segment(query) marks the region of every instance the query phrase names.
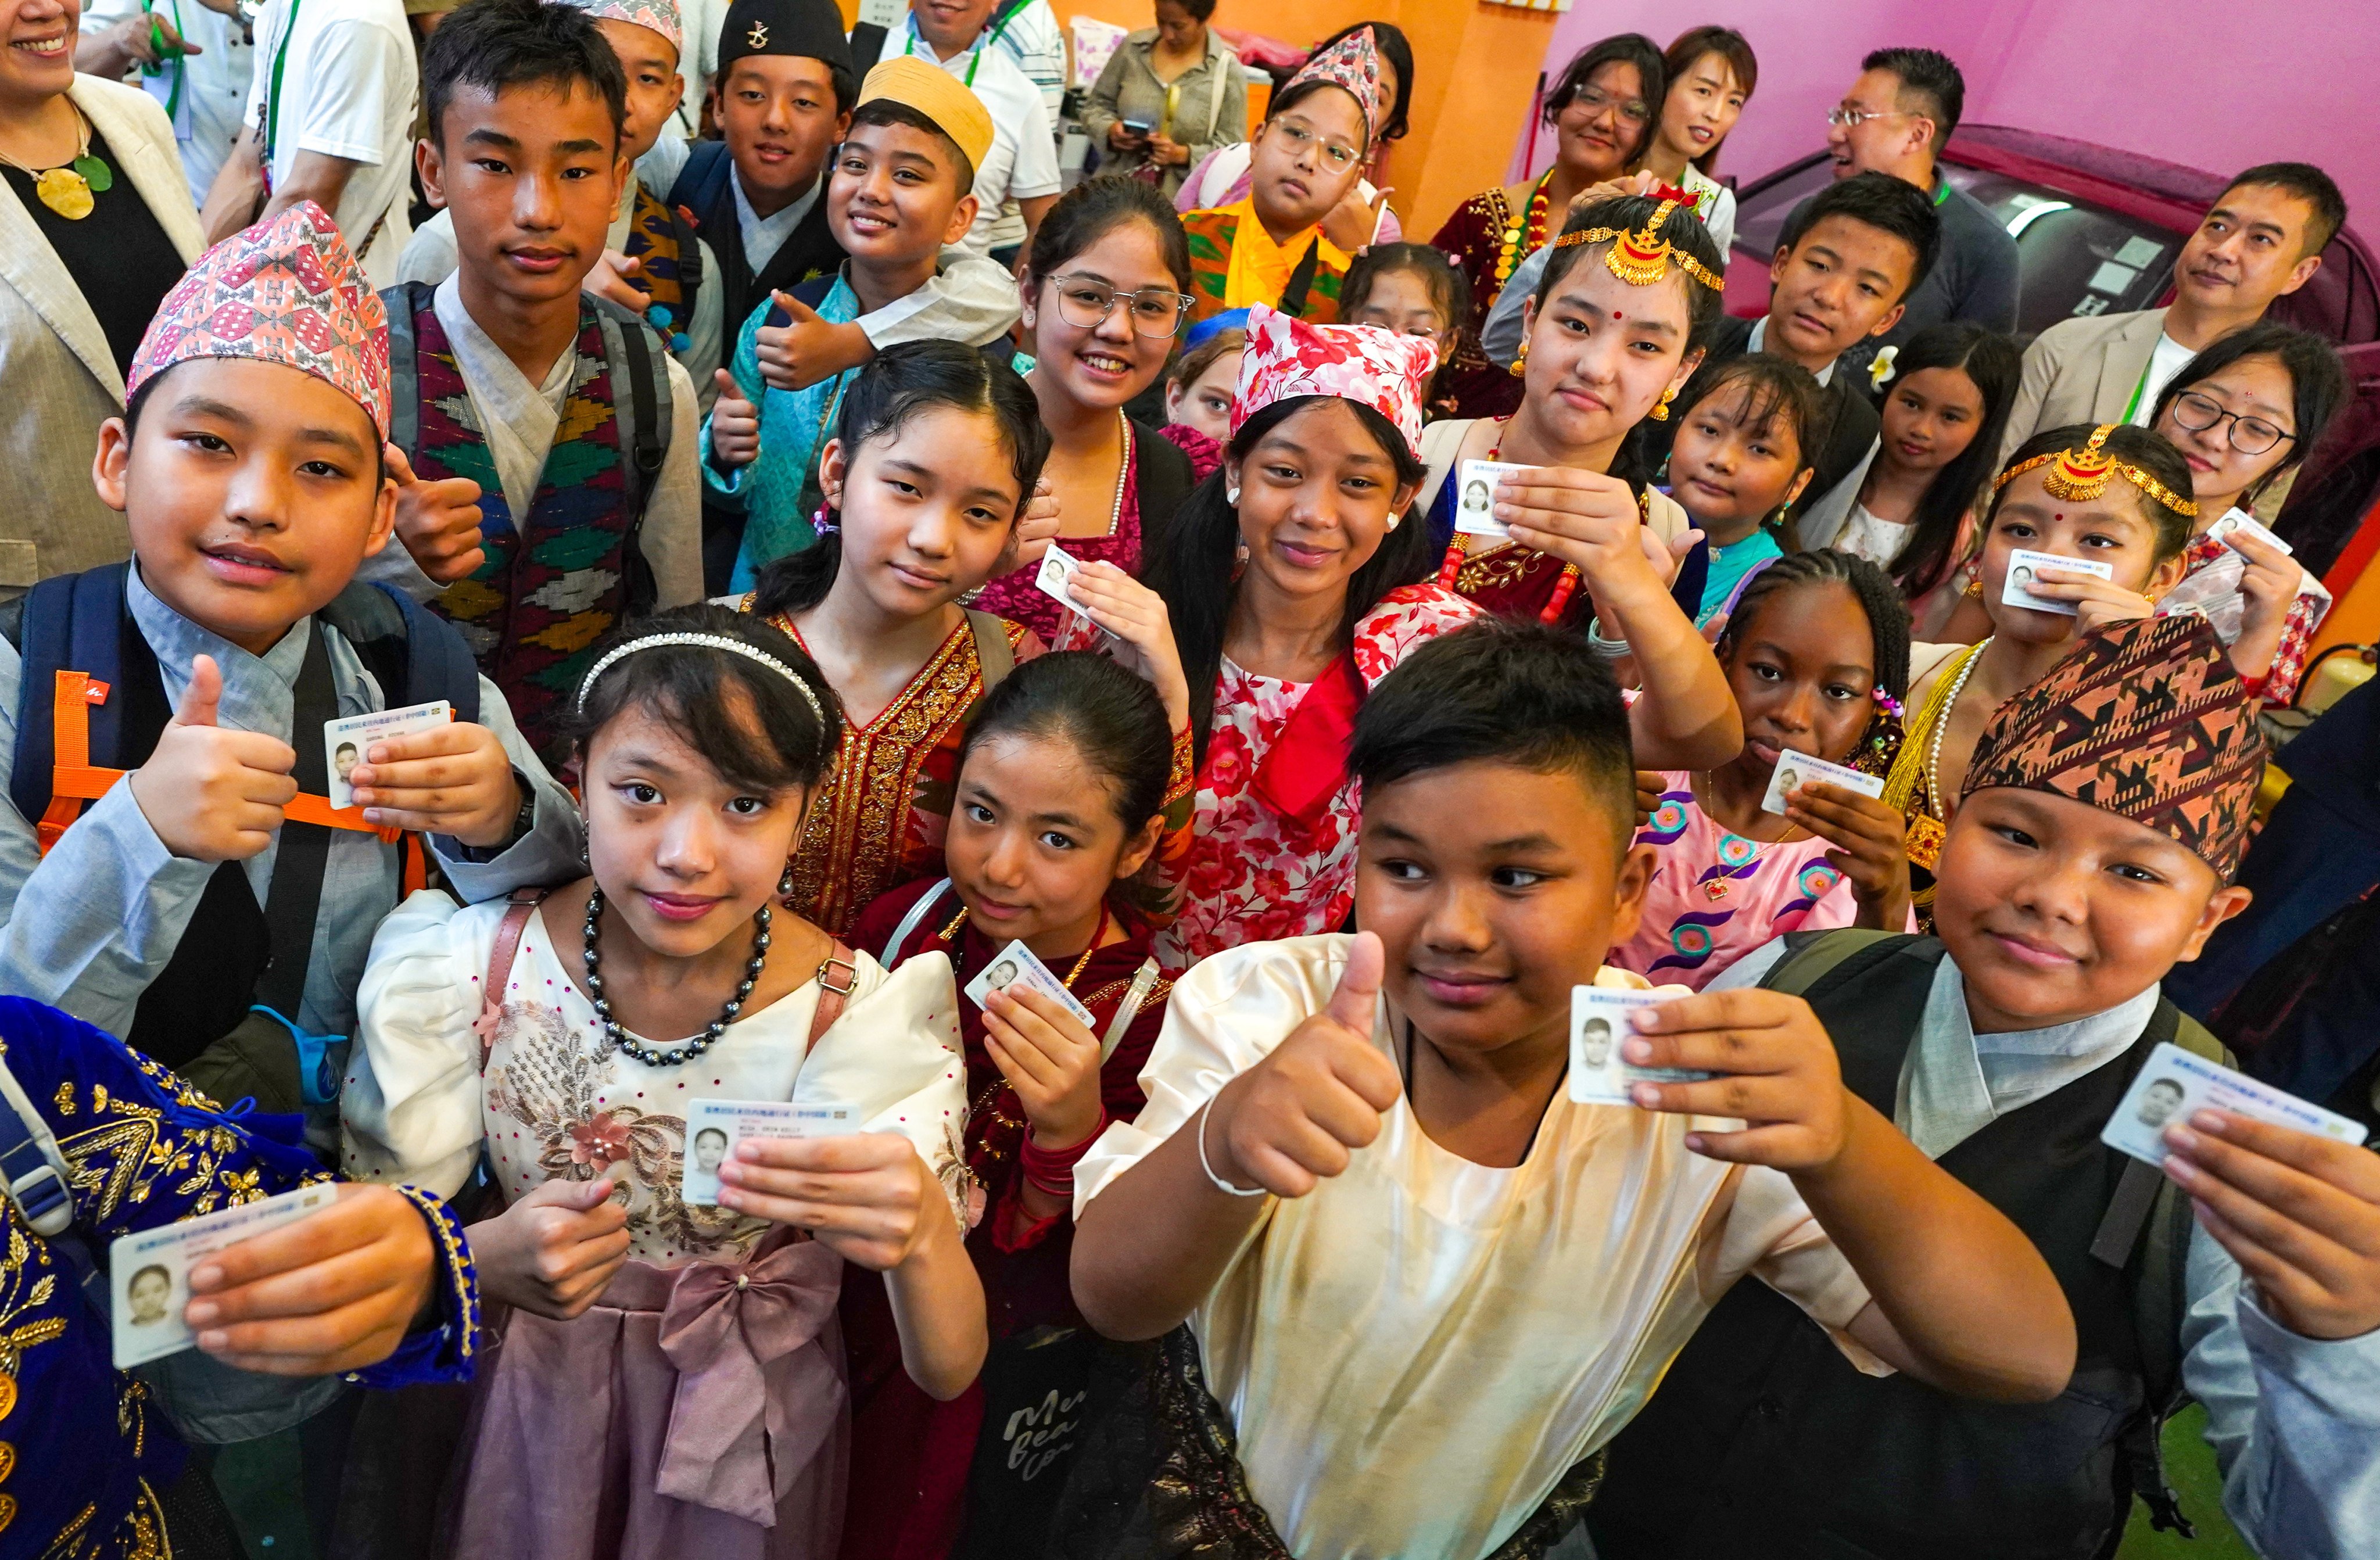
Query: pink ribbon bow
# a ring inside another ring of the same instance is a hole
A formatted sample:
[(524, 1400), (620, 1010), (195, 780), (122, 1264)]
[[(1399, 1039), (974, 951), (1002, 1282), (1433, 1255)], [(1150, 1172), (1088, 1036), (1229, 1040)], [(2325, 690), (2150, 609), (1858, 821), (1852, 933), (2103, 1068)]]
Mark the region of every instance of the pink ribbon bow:
[(677, 1270), (660, 1324), (659, 1347), (680, 1373), (657, 1480), (658, 1493), (772, 1528), (778, 1504), (836, 1428), (846, 1390), (836, 1337), (820, 1338), (835, 1316), (843, 1263), (832, 1249), (812, 1240), (764, 1248), (740, 1267), (697, 1262)]

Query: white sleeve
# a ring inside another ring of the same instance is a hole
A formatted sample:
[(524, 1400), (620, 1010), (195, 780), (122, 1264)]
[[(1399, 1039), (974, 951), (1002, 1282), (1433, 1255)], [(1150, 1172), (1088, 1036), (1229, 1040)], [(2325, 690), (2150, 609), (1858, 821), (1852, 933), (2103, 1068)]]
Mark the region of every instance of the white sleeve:
[(656, 579), (658, 609), (665, 609), (698, 601), (702, 596), (700, 446), (701, 411), (692, 381), (686, 368), (674, 357), (664, 357), (672, 395), (672, 426), (669, 447), (651, 498), (646, 507), (639, 543)]
[(408, 79), (416, 67), (406, 45), (390, 30), (369, 21), (342, 19), (327, 23), (317, 36), (310, 58), (312, 79), (303, 100), (302, 117), (296, 126), (298, 149), (372, 166), (382, 163), (391, 151), (381, 139), (391, 106), (392, 83)]
[[(243, 114), (242, 126), (259, 127), (261, 136), (261, 115), (269, 88), (271, 63), (277, 51), (278, 33), (290, 23), (287, 0), (267, 0), (254, 27), (255, 47), (249, 89)], [(269, 163), (270, 148), (261, 148), (259, 154)]]
[(851, 1003), (804, 1059), (795, 1080), (793, 1102), (849, 1104), (862, 1111), (865, 1130), (907, 1136), (944, 1190), (964, 1229), (967, 1220), (962, 1172), (967, 1098), (954, 977), (947, 957), (938, 952), (909, 959), (888, 976), (869, 956), (859, 954)]
[(1787, 1174), (1768, 1167), (1748, 1167), (1741, 1179), (1720, 1238), (1717, 1262), (1718, 1280), (1723, 1286), (1748, 1272), (1791, 1300), (1828, 1332), (1848, 1360), (1866, 1374), (1892, 1374), (1888, 1366), (1850, 1337), (1846, 1328), (1872, 1299), (1866, 1286), (1811, 1214)]
[(1481, 347), (1489, 360), (1499, 366), (1509, 368), (1519, 353), (1523, 338), (1522, 313), (1528, 297), (1534, 294), (1542, 277), (1553, 248), (1548, 243), (1524, 259), (1512, 274), (1480, 328)]
[[(646, 190), (659, 200), (664, 200), (690, 157), (691, 141), (665, 134), (635, 164), (635, 173)], [(706, 282), (713, 272), (706, 272)]]
[(1148, 1104), (1134, 1120), (1112, 1123), (1075, 1168), (1075, 1213), (1077, 1219), (1093, 1198), (1173, 1134), (1232, 1080), (1261, 1060), (1326, 1000), (1343, 965), (1352, 937), (1328, 935), (1229, 949), (1196, 964), (1172, 989), (1160, 1034), (1138, 1080)]
[[(399, 259), (395, 280), (400, 284), (418, 281), (435, 287), (457, 269), (458, 258), (450, 212), (441, 209), (420, 226), (414, 229)], [(394, 550), (404, 551), (401, 543)]]
[(1050, 117), (1038, 95), (1026, 106), (1017, 131), (1019, 146), (1010, 175), (1007, 194), (1013, 198), (1030, 199), (1059, 194), (1062, 187)]
[(1020, 317), (1020, 296), (1014, 277), (1007, 269), (969, 249), (954, 246), (940, 251), (940, 272), (920, 288), (856, 320), (875, 350), (918, 340), (947, 340), (976, 346), (987, 345), (1008, 333)]
[(464, 912), (445, 893), (424, 889), (410, 896), (380, 925), (358, 993), (358, 1031), (340, 1099), (343, 1146), (341, 1170), (356, 1179), (414, 1184), (449, 1197), (466, 1183), (481, 1149), (484, 1131), (477, 1031), (485, 960), (503, 906)]

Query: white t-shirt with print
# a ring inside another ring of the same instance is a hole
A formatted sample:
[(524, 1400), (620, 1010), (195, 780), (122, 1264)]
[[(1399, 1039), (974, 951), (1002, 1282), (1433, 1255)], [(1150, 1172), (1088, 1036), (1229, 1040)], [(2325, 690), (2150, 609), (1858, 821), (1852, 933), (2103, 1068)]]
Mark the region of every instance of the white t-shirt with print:
[(980, 254), (1023, 243), (1026, 232), (1017, 200), (1056, 195), (1062, 189), (1054, 139), (1042, 94), (1002, 47), (965, 50), (947, 60), (936, 60), (932, 47), (916, 35), (913, 18), (905, 17), (901, 26), (887, 38), (882, 57), (889, 59), (905, 53), (931, 61), (971, 88), (989, 108), (994, 127), (994, 145), (978, 170), (974, 191), (981, 207), (962, 246)]
[(247, 108), (248, 124), (264, 126), (276, 58), (282, 59), (280, 95), (268, 171), (276, 188), (291, 176), (301, 151), (338, 157), (360, 164), (347, 182), (334, 218), (376, 289), (392, 284), (410, 231), (407, 209), (418, 85), (418, 64), (401, 0), (270, 0), (255, 29), (257, 45)]

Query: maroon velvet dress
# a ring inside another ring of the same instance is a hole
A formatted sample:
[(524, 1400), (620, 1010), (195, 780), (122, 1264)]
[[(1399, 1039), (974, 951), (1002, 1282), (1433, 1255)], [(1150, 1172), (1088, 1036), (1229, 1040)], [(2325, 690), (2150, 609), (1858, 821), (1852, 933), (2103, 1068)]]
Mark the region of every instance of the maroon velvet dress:
[[(995, 1477), (988, 1487), (1007, 1509), (973, 1514), (1021, 1540), (1037, 1505), (1044, 1519), (1064, 1481), (1070, 1441), (1062, 1420), (1023, 1421), (1002, 1398), (1018, 1379), (1060, 1355), (1068, 1332), (1089, 1338), (1068, 1286), (1072, 1217), (1011, 1225), (1025, 1185), (1018, 1155), (1026, 1132), (1024, 1110), (985, 1048), (982, 1012), (962, 996), (960, 1007), (970, 1103), (965, 1136), (966, 1161), (982, 1188), (982, 1215), (967, 1241), (985, 1289), (992, 1347), (983, 1377), (949, 1404), (931, 1400), (903, 1371), (899, 1341), (880, 1275), (847, 1266), (841, 1314), (848, 1353), (853, 1428), (850, 1490), (841, 1551), (845, 1560), (941, 1560), (953, 1550), (969, 1518), (970, 1471), (986, 1460), (1001, 1470), (1033, 1469), (1029, 1484)], [(889, 956), (885, 946), (908, 911), (939, 879), (910, 884), (880, 896), (863, 913), (847, 940), (891, 967), (928, 950), (948, 954), (962, 991), (1007, 940), (988, 938), (968, 921), (953, 927), (963, 907), (949, 890)], [(1070, 985), (1102, 1036), (1150, 953), (1150, 934), (1119, 909), (1124, 939), (1095, 950)], [(1101, 1100), (1111, 1119), (1131, 1119), (1146, 1104), (1137, 1081), (1163, 1022), (1171, 983), (1160, 980), (1100, 1071)], [(987, 1433), (998, 1438), (979, 1459), (977, 1443)], [(987, 1425), (987, 1396), (1002, 1423)], [(1072, 961), (1052, 972), (1065, 980)]]
[(1478, 326), (1493, 307), (1512, 270), (1548, 238), (1548, 215), (1542, 178), (1527, 197), (1525, 212), (1516, 212), (1502, 187), (1491, 188), (1464, 201), (1447, 220), (1431, 242), (1465, 275), (1471, 289), (1471, 317), (1448, 370), (1440, 376), (1438, 390), (1453, 397), (1455, 417), (1507, 417), (1521, 402), (1522, 381), (1488, 358), (1479, 343)]

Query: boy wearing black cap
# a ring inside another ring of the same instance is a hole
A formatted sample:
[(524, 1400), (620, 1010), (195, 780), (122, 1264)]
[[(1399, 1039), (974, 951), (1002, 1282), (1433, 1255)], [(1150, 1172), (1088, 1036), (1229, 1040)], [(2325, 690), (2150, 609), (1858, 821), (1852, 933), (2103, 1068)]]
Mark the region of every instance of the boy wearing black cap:
[(1937, 939), (1841, 931), (1786, 937), (1733, 966), (1711, 989), (1754, 985), (1804, 995), (1836, 1041), (1846, 1082), (1898, 1123), (1931, 1158), (2017, 1222), (2057, 1273), (2079, 1329), (2078, 1367), (2064, 1396), (2040, 1406), (1961, 1403), (1906, 1377), (1876, 1381), (1837, 1367), (1824, 1336), (1771, 1297), (1742, 1286), (1720, 1303), (1610, 1454), (1608, 1479), (1586, 1519), (1603, 1560), (1710, 1554), (1856, 1553), (1884, 1560), (2107, 1554), (2137, 1493), (2164, 1527), (2180, 1519), (2158, 1463), (2158, 1430), (2185, 1389), (2206, 1405), (2233, 1518), (2263, 1554), (2343, 1559), (2370, 1553), (2380, 1533), (2380, 1163), (2370, 1152), (2212, 1109), (2165, 1123), (2167, 1196), (2155, 1170), (2102, 1145), (2098, 1135), (2160, 1040), (2211, 1053), (2214, 1043), (2160, 997), (2159, 981), (2248, 900), (2231, 884), (2265, 756), (2247, 693), (2204, 621), (2180, 615), (2120, 623), (2090, 635), (2048, 675), (2003, 707), (1979, 742), (1937, 869)]

